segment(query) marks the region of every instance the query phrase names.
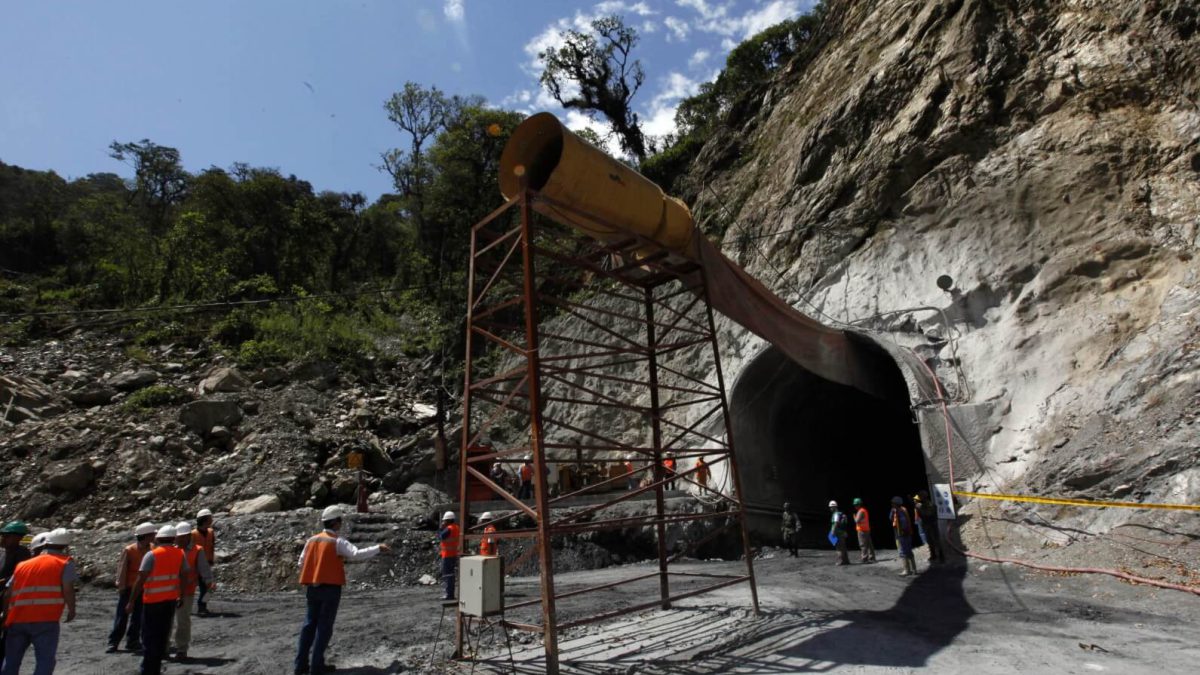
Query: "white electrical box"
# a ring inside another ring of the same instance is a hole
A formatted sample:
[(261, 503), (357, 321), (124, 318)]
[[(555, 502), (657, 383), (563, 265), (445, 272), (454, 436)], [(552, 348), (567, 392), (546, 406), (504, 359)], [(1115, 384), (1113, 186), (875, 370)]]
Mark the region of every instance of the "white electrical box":
[(479, 617), (492, 616), (503, 612), (503, 559), (498, 556), (463, 556), (459, 562), (459, 610), (462, 614)]

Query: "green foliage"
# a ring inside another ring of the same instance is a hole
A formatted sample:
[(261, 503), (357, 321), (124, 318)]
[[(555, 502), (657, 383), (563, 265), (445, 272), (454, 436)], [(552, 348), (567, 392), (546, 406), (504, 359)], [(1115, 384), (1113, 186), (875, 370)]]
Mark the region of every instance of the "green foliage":
[(647, 157), (647, 145), (638, 116), (632, 109), (632, 100), (645, 80), (645, 74), (639, 60), (631, 58), (639, 39), (635, 29), (626, 25), (619, 16), (607, 16), (593, 20), (589, 31), (570, 29), (560, 32), (561, 45), (537, 54), (543, 68), (539, 81), (564, 108), (578, 110), (588, 115), (601, 114), (608, 120), (617, 136), (623, 150), (630, 153), (640, 161)]
[(240, 367), (251, 369), (258, 369), (270, 366), (281, 365), (287, 361), (291, 350), (287, 347), (273, 340), (252, 340), (242, 342), (237, 352), (237, 361)]
[(678, 180), (696, 159), (705, 142), (721, 128), (736, 128), (753, 110), (753, 102), (760, 100), (765, 89), (780, 70), (789, 64), (795, 73), (820, 50), (825, 36), (820, 30), (826, 11), (824, 3), (820, 1), (809, 14), (771, 26), (735, 47), (726, 58), (726, 65), (715, 81), (701, 85), (697, 94), (681, 101), (676, 111), (677, 135), (666, 140), (663, 150), (643, 163), (641, 169), (646, 175), (670, 190), (679, 192)]
[(153, 385), (139, 390), (130, 395), (123, 403), (123, 407), (130, 411), (147, 410), (168, 405), (175, 405), (189, 401), (193, 398), (187, 391), (171, 385)]

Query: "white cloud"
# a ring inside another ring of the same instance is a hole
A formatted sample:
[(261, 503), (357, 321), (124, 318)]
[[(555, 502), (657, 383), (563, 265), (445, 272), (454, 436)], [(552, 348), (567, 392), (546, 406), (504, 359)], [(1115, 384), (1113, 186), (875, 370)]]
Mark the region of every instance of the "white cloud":
[(443, 11), (446, 18), (452, 22), (462, 22), (465, 18), (465, 0), (445, 0), (443, 7)]
[(703, 66), (711, 55), (710, 51), (706, 49), (700, 49), (696, 51), (688, 58), (688, 66), (694, 69)]
[(650, 102), (649, 109), (641, 115), (643, 132), (648, 136), (660, 137), (676, 133), (675, 113), (681, 99), (695, 95), (698, 91), (700, 82), (692, 79), (678, 72), (672, 72), (662, 80), (660, 89)]
[(608, 124), (592, 118), (579, 111), (571, 110), (565, 113), (564, 125), (575, 132), (585, 128), (590, 129), (597, 133), (604, 142), (602, 148), (612, 156), (619, 157), (623, 155), (618, 140)]
[(641, 25), (640, 29), (642, 33), (648, 33), (646, 34), (657, 32), (658, 26), (655, 22), (650, 20), (645, 20)]
[(658, 13), (651, 9), (643, 0), (635, 3), (630, 3), (623, 0), (605, 0), (595, 5), (594, 10), (598, 15), (605, 15), (627, 13), (631, 13), (640, 16), (651, 16)]
[(673, 16), (668, 16), (663, 21), (665, 26), (671, 32), (668, 36), (668, 41), (675, 40), (682, 41), (686, 40), (691, 27), (686, 21)]
[(693, 10), (698, 16), (690, 23), (690, 27), (698, 31), (742, 39), (746, 39), (771, 26), (800, 14), (803, 6), (812, 6), (812, 1), (792, 0), (770, 0), (766, 2), (759, 1), (758, 6), (740, 15), (731, 14), (732, 3), (711, 3), (707, 0), (676, 0), (676, 5)]

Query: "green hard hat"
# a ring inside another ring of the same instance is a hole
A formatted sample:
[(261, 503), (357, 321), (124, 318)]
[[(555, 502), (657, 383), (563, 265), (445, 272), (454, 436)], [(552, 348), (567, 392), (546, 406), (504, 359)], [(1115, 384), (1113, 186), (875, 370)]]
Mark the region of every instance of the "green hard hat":
[(28, 526), (22, 521), (10, 521), (1, 528), (0, 529), (0, 534), (10, 534), (25, 535), (29, 533)]
[(862, 505), (863, 502), (861, 498), (854, 498), (852, 503), (855, 507), (856, 506)]

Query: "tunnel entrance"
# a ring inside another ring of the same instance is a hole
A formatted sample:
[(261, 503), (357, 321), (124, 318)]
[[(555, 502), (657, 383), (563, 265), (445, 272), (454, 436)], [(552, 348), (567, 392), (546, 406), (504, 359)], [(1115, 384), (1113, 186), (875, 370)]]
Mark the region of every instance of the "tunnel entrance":
[(743, 371), (732, 389), (731, 415), (739, 465), (753, 533), (763, 541), (779, 543), (780, 506), (789, 501), (802, 520), (801, 540), (805, 546), (828, 548), (829, 500), (837, 500), (844, 512), (852, 513), (851, 500), (860, 496), (869, 512), (876, 548), (895, 548), (888, 517), (891, 496), (902, 495), (907, 503), (916, 491), (929, 488), (918, 426), (913, 422), (907, 387), (898, 366), (889, 357), (877, 374), (879, 387), (887, 394), (882, 399), (816, 376), (772, 346), (760, 354)]

